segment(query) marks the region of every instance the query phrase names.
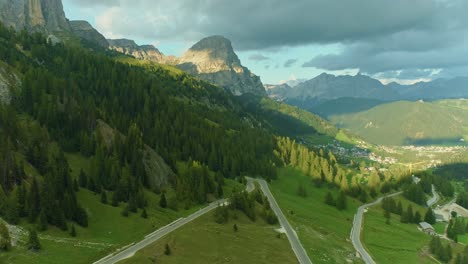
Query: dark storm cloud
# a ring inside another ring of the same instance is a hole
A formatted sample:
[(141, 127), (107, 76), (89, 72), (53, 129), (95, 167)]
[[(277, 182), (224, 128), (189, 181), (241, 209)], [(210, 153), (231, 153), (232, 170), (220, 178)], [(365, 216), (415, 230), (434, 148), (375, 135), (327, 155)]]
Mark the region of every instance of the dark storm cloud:
[(286, 68), (288, 68), (295, 64), (297, 61), (297, 59), (288, 59), (284, 64), (283, 66)]
[[(233, 40), (237, 49), (262, 49), (274, 47), (302, 45), (312, 43), (328, 43), (359, 40), (400, 31), (409, 28), (424, 28), (431, 27), (431, 19), (437, 11), (438, 4), (431, 0), (396, 0), (392, 1), (380, 0), (361, 0), (353, 1), (331, 0), (297, 0), (293, 1), (275, 0), (239, 0), (235, 1), (227, 0), (181, 0), (177, 1), (167, 0), (119, 0), (122, 11), (115, 19), (115, 31), (123, 30), (122, 35), (128, 34), (129, 28), (123, 23), (138, 21), (138, 26), (152, 32), (161, 39), (196, 34), (203, 36), (215, 34), (221, 34)], [(100, 1), (82, 0), (70, 0), (76, 3), (92, 5)], [(118, 3), (118, 1), (104, 1), (110, 3)]]
[(112, 7), (95, 17), (98, 29), (111, 36), (129, 36), (140, 39), (151, 39), (161, 41), (181, 41), (194, 42), (208, 35), (223, 35), (232, 40), (234, 49), (264, 51), (313, 44), (338, 44), (342, 47), (339, 53), (331, 54), (323, 54), (309, 59), (303, 66), (328, 70), (359, 69), (370, 74), (405, 70), (430, 69), (441, 69), (445, 73), (468, 66), (467, 58), (468, 52), (468, 20), (465, 16), (468, 12), (468, 1), (460, 0), (357, 0), (353, 1), (331, 0), (297, 0), (293, 1), (275, 0), (177, 0), (127, 0), (113, 1), (67, 0), (81, 6), (93, 6), (97, 3)]
[(253, 54), (255, 55), (251, 55), (249, 58), (249, 60), (258, 61), (262, 61), (269, 60), (270, 58), (261, 54)]
[[(425, 27), (412, 27), (388, 34), (345, 43), (343, 50), (337, 54), (318, 55), (307, 62), (302, 67), (314, 67), (329, 70), (340, 70), (350, 68), (356, 68), (366, 73), (372, 74), (381, 73), (403, 79), (432, 78), (436, 76), (449, 76), (462, 73), (461, 69), (466, 68), (468, 64), (468, 21), (465, 16), (468, 11), (468, 3), (464, 1), (439, 1), (440, 9), (431, 19), (431, 26)], [(434, 75), (434, 69), (441, 69), (439, 75)], [(463, 75), (468, 75), (467, 71)]]

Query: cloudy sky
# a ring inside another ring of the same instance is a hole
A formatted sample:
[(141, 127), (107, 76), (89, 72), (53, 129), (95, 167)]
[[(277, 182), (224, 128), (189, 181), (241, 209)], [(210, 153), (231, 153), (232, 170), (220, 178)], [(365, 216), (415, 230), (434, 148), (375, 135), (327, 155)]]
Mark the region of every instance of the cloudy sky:
[(393, 80), (406, 83), (443, 77), (468, 76), (468, 0), (353, 0), (296, 0), (292, 1), (278, 0), (73, 0), (63, 0), (66, 15), (72, 19), (86, 19), (108, 38), (132, 38), (139, 44), (155, 44), (164, 54), (179, 55), (202, 37), (213, 35), (222, 35), (230, 39), (243, 64), (262, 77), (263, 83), (277, 83), (292, 79), (310, 79), (324, 71), (336, 74), (355, 74), (359, 72), (373, 76), (387, 82)]

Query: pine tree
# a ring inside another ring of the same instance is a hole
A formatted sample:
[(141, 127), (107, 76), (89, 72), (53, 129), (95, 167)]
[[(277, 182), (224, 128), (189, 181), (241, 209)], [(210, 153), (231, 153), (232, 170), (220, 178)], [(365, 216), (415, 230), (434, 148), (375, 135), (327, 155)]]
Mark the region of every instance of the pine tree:
[(112, 195), (112, 200), (111, 204), (113, 207), (117, 207), (119, 205), (119, 201), (118, 194), (115, 190)]
[(159, 203), (160, 207), (165, 208), (167, 207), (167, 202), (165, 193), (163, 192), (160, 199)]
[(141, 216), (142, 218), (147, 219), (148, 217), (148, 215), (146, 210), (145, 207), (142, 211)]
[(336, 202), (336, 206), (338, 210), (343, 210), (347, 209), (347, 198), (344, 192), (342, 191), (340, 191)]
[(48, 222), (46, 212), (45, 214), (45, 210), (41, 210), (39, 216), (39, 229), (40, 231), (44, 231), (47, 230), (48, 226)]
[(34, 229), (30, 229), (32, 230), (29, 230), (29, 236), (28, 240), (27, 247), (29, 250), (37, 251), (41, 249), (41, 245), (39, 241), (39, 239), (37, 233)]
[(40, 209), (40, 199), (41, 201), (39, 187), (36, 177), (33, 177), (28, 197), (28, 201), (27, 205), (28, 209), (28, 218), (30, 222), (34, 222), (39, 214), (41, 210)]
[(164, 254), (168, 256), (171, 255), (171, 250), (169, 244), (166, 243), (165, 248)]
[(325, 197), (325, 202), (326, 204), (331, 206), (335, 206), (335, 201), (333, 197), (331, 192), (329, 191), (328, 191)]
[(79, 185), (77, 180), (75, 178), (73, 181), (73, 188), (75, 192), (78, 192), (79, 190)]
[(0, 250), (8, 251), (11, 247), (11, 240), (8, 228), (7, 227), (4, 222), (0, 220)]
[(431, 208), (428, 208), (428, 209), (425, 215), (424, 220), (426, 222), (432, 225), (436, 223), (436, 219), (434, 214)]
[(79, 179), (79, 183), (82, 188), (84, 188), (88, 187), (88, 184), (87, 177), (83, 170), (81, 168), (80, 170)]
[(421, 215), (419, 211), (416, 211), (415, 215), (414, 213), (413, 223), (420, 223), (421, 221)]
[(414, 215), (412, 205), (410, 204), (407, 209), (407, 214), (406, 212), (407, 219), (407, 223), (410, 223), (414, 221)]
[(401, 201), (399, 201), (396, 209), (396, 214), (401, 215), (402, 215), (403, 211), (403, 209)]
[(101, 190), (101, 203), (106, 204), (107, 204), (107, 195), (105, 190)]
[(70, 234), (72, 237), (76, 237), (77, 236), (75, 227), (72, 223), (71, 227)]
[(409, 222), (409, 218), (407, 212), (405, 211), (403, 211), (400, 216), (400, 222), (403, 223), (407, 223)]

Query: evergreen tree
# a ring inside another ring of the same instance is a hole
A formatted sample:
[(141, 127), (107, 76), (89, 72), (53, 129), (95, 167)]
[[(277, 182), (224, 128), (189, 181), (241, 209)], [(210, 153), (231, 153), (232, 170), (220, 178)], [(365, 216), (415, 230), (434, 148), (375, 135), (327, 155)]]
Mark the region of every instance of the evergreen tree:
[(39, 216), (39, 229), (40, 231), (44, 231), (47, 230), (48, 226), (48, 222), (46, 212), (45, 214), (45, 210), (41, 210)]
[(307, 192), (304, 185), (300, 183), (299, 184), (297, 190), (297, 194), (302, 197), (307, 197)]
[(406, 215), (407, 217), (407, 223), (410, 223), (414, 221), (414, 215), (412, 205), (410, 204), (407, 209)]
[(424, 217), (424, 221), (432, 225), (436, 223), (436, 219), (434, 214), (431, 208), (428, 208), (428, 209)]
[(39, 187), (36, 177), (33, 177), (28, 197), (28, 201), (27, 205), (28, 209), (28, 218), (30, 222), (34, 222), (39, 214), (41, 210), (40, 209), (40, 199), (41, 201)]
[(334, 206), (336, 205), (335, 201), (331, 192), (329, 191), (328, 191), (325, 197), (325, 202), (327, 205)]
[(400, 222), (403, 223), (409, 223), (409, 218), (407, 212), (408, 211), (403, 211), (401, 215), (400, 216)]
[(8, 228), (7, 227), (4, 222), (0, 220), (0, 250), (8, 251), (11, 247), (11, 240)]
[(106, 204), (107, 204), (107, 195), (105, 190), (101, 190), (101, 203)]
[(389, 210), (384, 210), (384, 216), (386, 219), (386, 224), (390, 224), (390, 222), (391, 214)]
[(414, 213), (413, 223), (417, 223), (416, 224), (421, 222), (421, 215), (419, 211), (416, 211), (415, 215)]
[(396, 214), (401, 215), (402, 215), (403, 211), (403, 209), (401, 201), (399, 201), (396, 209)]
[(165, 193), (163, 192), (160, 199), (159, 203), (160, 207), (165, 208), (167, 207), (167, 202)]
[(164, 254), (168, 256), (171, 255), (171, 250), (169, 244), (166, 243), (165, 247)]
[(145, 207), (142, 211), (141, 216), (142, 218), (147, 219), (148, 217), (148, 215), (146, 210)]
[(34, 229), (30, 229), (29, 232), (27, 247), (30, 250), (37, 251), (41, 249), (41, 245), (39, 241), (39, 239), (37, 233)]
[(336, 202), (336, 206), (338, 210), (343, 210), (347, 209), (347, 198), (344, 192), (342, 191), (340, 191)]
[(71, 227), (70, 234), (72, 237), (76, 237), (77, 236), (75, 227), (72, 223)]
[(79, 179), (79, 183), (82, 188), (87, 188), (88, 186), (88, 182), (87, 177), (83, 170), (81, 168), (80, 170)]
[(112, 197), (112, 201), (111, 205), (114, 207), (117, 207), (119, 204), (119, 200), (117, 192), (113, 192)]

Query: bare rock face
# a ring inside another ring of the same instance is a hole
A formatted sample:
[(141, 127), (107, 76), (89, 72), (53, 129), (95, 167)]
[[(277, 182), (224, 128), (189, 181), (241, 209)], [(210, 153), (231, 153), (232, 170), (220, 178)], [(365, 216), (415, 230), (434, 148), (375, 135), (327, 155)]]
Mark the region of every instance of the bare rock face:
[(57, 31), (70, 31), (70, 27), (63, 10), (63, 6), (61, 0), (0, 0), (0, 20), (9, 27), (10, 25), (17, 30), (21, 30), (25, 28), (30, 31), (34, 31), (46, 33), (51, 33)]
[(109, 44), (105, 37), (95, 29), (86, 21), (78, 20), (80, 21), (70, 21), (70, 26), (73, 33), (74, 34), (79, 37), (86, 40), (94, 43), (97, 44), (102, 47), (107, 48), (109, 47)]
[(136, 44), (133, 40), (125, 39), (108, 39), (110, 49), (114, 50), (127, 55), (130, 55), (138, 59), (152, 61), (162, 63), (165, 61), (165, 56), (156, 48), (152, 45), (144, 45), (140, 46)]
[(13, 72), (9, 66), (0, 61), (0, 104), (9, 104), (11, 100), (11, 91), (15, 89), (17, 89), (21, 86), (21, 82), (19, 77)]
[(202, 79), (225, 88), (230, 91), (235, 95), (241, 95), (246, 93), (250, 93), (265, 96), (266, 92), (259, 77), (251, 73), (249, 69), (243, 66), (235, 53), (229, 40), (221, 36), (211, 36), (203, 39), (190, 48), (179, 60), (177, 67), (185, 71), (190, 74), (200, 77)]
[(178, 58), (171, 56), (164, 56), (158, 49), (151, 45), (138, 46), (133, 40), (124, 39), (108, 40), (110, 49), (132, 56), (138, 59), (151, 61), (164, 64), (174, 65), (185, 72), (222, 87), (237, 95), (249, 93), (266, 96), (266, 93), (260, 78), (252, 73), (245, 67), (241, 63), (234, 51), (230, 41), (222, 36), (213, 36), (201, 40), (184, 53), (182, 57)]

